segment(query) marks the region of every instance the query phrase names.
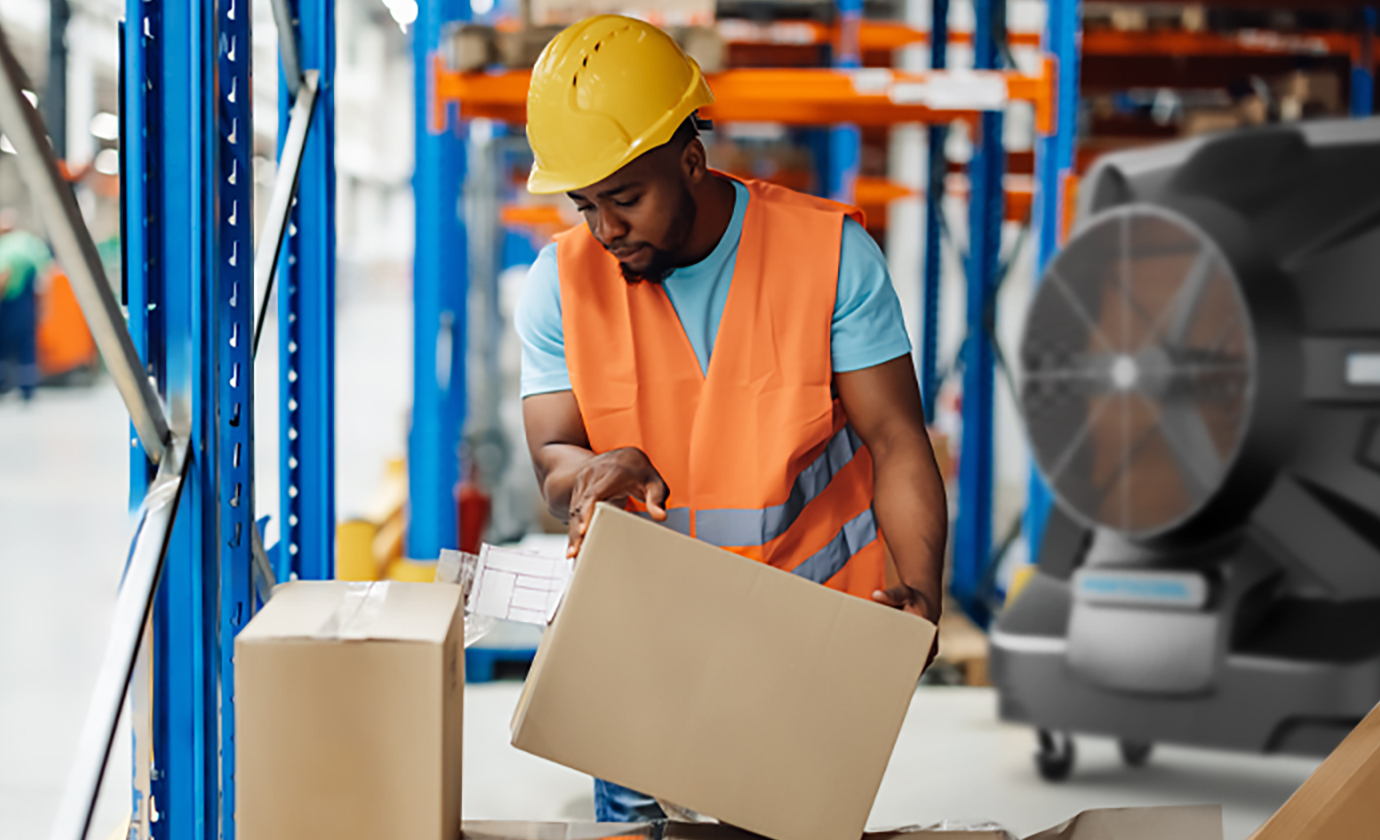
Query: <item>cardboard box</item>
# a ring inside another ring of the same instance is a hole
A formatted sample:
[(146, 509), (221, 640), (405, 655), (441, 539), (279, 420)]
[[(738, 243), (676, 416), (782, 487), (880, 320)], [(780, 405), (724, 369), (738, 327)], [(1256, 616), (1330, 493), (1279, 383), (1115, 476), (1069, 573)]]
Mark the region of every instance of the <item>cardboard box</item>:
[(250, 840), (299, 840), (316, 837), (338, 840), (454, 840), (460, 832), (464, 614), (460, 587), (442, 584), (299, 581), (283, 584), (235, 640), (237, 785), (236, 817), (240, 837)]
[[(1030, 836), (1027, 840), (1222, 840), (1221, 807), (1202, 806), (1101, 809), (1085, 811), (1065, 823)], [(466, 821), (464, 827), (467, 840), (611, 840), (615, 838), (658, 840), (755, 840), (755, 835), (724, 825), (669, 823), (662, 829), (646, 824), (617, 825), (586, 823), (555, 823), (488, 821)], [(1010, 833), (1000, 830), (960, 830), (911, 827), (897, 830), (870, 832), (862, 835), (862, 840), (1016, 840)]]
[(1250, 840), (1371, 840), (1380, 835), (1380, 706), (1376, 706), (1270, 819), (1253, 834)]
[(622, 14), (642, 19), (664, 28), (672, 26), (712, 26), (715, 20), (716, 6), (714, 0), (530, 0), (531, 21), (539, 25), (569, 25), (594, 14)]
[(684, 536), (608, 505), (599, 505), (589, 529), (566, 597), (536, 656), (512, 724), (512, 742), (517, 748), (778, 840), (857, 840), (862, 832), (936, 630), (933, 625), (917, 617), (841, 593)]

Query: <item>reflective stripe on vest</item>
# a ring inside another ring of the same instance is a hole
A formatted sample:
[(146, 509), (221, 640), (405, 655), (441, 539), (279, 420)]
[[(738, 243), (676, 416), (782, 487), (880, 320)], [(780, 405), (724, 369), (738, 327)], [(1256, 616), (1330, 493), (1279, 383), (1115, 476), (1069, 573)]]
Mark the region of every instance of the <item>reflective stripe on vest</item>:
[(862, 447), (862, 441), (850, 426), (844, 426), (829, 442), (822, 453), (798, 474), (786, 502), (761, 509), (710, 509), (697, 511), (695, 518), (695, 537), (720, 547), (745, 547), (763, 545), (785, 533), (795, 522), (808, 503), (822, 493), (836, 474), (849, 463)]
[(824, 583), (840, 571), (853, 555), (874, 541), (878, 535), (873, 509), (869, 507), (844, 525), (830, 542), (790, 572), (818, 583)]

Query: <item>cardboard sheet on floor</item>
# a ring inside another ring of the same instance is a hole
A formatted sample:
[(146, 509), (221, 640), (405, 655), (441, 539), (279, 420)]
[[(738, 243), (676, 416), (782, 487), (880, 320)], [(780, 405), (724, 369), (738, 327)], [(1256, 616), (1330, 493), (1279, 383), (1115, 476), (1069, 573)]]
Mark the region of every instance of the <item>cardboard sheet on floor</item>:
[(454, 585), (386, 582), (298, 581), (284, 584), (235, 640), (238, 836), (255, 840), (299, 840), (316, 837), (334, 840), (454, 840), (460, 831), (463, 670), (463, 617), (461, 589)]
[[(1200, 806), (1123, 808), (1085, 811), (1062, 824), (1030, 836), (1025, 840), (1222, 840), (1222, 819), (1220, 806)], [(641, 824), (556, 823), (488, 821), (465, 821), (464, 829), (465, 840), (601, 840), (605, 838), (619, 838), (655, 840), (760, 840), (758, 835), (725, 825), (674, 823), (661, 825)], [(1012, 840), (1013, 835), (1001, 830), (964, 831), (909, 828), (900, 830), (869, 832), (861, 835), (862, 840)]]
[(1380, 706), (1377, 706), (1360, 722), (1274, 815), (1251, 836), (1250, 840), (1372, 840), (1380, 836)]
[(918, 617), (853, 597), (689, 538), (605, 504), (594, 514), (563, 605), (541, 644), (513, 721), (512, 743), (520, 749), (779, 840), (857, 840), (864, 827), (936, 629)]

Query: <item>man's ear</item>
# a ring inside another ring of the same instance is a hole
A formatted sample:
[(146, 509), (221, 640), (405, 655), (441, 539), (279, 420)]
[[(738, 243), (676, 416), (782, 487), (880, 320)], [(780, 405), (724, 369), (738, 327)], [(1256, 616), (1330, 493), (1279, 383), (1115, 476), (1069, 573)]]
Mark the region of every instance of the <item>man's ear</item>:
[(696, 137), (687, 143), (682, 154), (682, 167), (683, 173), (688, 183), (695, 184), (702, 180), (708, 171), (707, 164), (707, 153), (700, 139)]

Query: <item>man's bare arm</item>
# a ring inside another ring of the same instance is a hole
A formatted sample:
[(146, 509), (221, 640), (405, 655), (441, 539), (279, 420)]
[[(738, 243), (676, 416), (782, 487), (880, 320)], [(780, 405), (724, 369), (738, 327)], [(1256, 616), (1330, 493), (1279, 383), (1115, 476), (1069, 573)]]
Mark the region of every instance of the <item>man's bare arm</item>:
[(874, 462), (874, 512), (897, 567), (900, 583), (873, 598), (937, 622), (941, 611), (943, 562), (948, 526), (945, 492), (924, 423), (919, 391), (911, 358), (906, 356), (867, 369), (835, 374), (836, 390), (852, 425), (870, 451)]

